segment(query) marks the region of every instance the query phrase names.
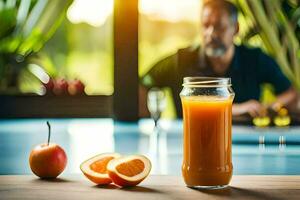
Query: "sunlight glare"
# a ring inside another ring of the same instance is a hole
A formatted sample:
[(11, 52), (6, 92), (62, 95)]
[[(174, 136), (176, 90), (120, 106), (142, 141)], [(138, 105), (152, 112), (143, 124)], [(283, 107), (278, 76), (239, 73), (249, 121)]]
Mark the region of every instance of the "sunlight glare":
[(201, 0), (140, 0), (139, 7), (140, 14), (141, 13), (143, 13), (150, 16), (155, 19), (165, 20), (173, 22), (184, 21), (198, 21), (199, 19), (199, 15), (201, 4)]
[(67, 17), (71, 22), (75, 24), (84, 22), (87, 23), (92, 26), (98, 27), (104, 24), (108, 17), (112, 14), (113, 8), (113, 0), (74, 0), (74, 1), (67, 11)]

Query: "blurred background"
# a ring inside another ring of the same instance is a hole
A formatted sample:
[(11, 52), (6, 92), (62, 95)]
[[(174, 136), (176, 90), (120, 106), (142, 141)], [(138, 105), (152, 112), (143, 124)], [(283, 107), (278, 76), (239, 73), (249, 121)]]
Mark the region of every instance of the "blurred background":
[[(113, 16), (114, 0), (63, 0), (42, 1), (34, 0), (0, 0), (0, 96), (33, 95), (45, 96), (76, 95), (92, 96), (103, 95), (112, 95), (114, 91), (114, 59), (113, 26), (114, 20)], [(238, 0), (233, 0), (240, 10), (239, 18), (240, 26), (240, 32), (235, 44), (244, 44), (261, 48), (276, 59), (282, 70), (291, 81), (300, 92), (300, 52), (299, 48), (300, 32), (300, 3), (296, 0), (280, 0), (274, 1), (262, 0), (258, 1)], [(188, 0), (184, 1), (178, 0), (138, 0), (138, 73), (141, 78), (152, 65), (160, 59), (175, 52), (179, 48), (185, 47), (193, 43), (200, 43), (198, 35), (200, 30), (199, 19), (202, 2), (201, 0)], [(170, 92), (167, 91), (167, 108), (161, 116), (168, 118), (175, 118), (175, 113)], [(274, 99), (271, 86), (265, 85), (261, 101), (269, 102)]]

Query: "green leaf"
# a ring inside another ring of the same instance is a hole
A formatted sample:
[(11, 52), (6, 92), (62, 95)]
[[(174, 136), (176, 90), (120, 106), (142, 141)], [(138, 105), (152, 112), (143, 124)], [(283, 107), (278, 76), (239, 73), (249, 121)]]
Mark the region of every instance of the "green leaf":
[(20, 5), (18, 9), (17, 20), (17, 26), (15, 31), (16, 33), (20, 31), (20, 28), (24, 25), (26, 18), (27, 20), (29, 9), (31, 4), (31, 0), (21, 0), (21, 1)]
[(14, 28), (16, 24), (16, 10), (13, 8), (8, 8), (10, 9), (6, 9), (0, 10), (0, 39), (5, 37), (12, 33)]
[[(32, 52), (36, 52), (42, 48), (45, 43), (54, 33), (60, 24), (65, 14), (67, 9), (72, 2), (72, 0), (50, 0), (45, 5), (37, 4), (33, 9), (34, 14), (31, 13), (30, 16), (26, 22), (24, 29), (24, 37), (25, 35), (24, 41), (18, 50), (18, 53), (25, 56)], [(42, 9), (42, 13), (41, 10), (39, 10)]]

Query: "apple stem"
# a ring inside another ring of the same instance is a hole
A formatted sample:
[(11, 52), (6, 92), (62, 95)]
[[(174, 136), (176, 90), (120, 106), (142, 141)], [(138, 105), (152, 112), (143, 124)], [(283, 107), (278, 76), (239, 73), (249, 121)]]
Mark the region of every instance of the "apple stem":
[(47, 123), (48, 129), (48, 138), (47, 145), (49, 146), (50, 139), (51, 133), (51, 127), (49, 121), (45, 122)]

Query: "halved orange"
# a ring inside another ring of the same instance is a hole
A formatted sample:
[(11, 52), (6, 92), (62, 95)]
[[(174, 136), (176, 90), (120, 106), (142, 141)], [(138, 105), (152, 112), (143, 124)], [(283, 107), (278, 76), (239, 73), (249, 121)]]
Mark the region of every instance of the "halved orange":
[(108, 174), (109, 176), (115, 184), (121, 186), (121, 187), (128, 186), (134, 186), (138, 184), (146, 178), (149, 174), (151, 170), (151, 163), (149, 159), (142, 155), (131, 155), (129, 156), (123, 156), (112, 160), (108, 163), (107, 168)]
[(107, 164), (112, 160), (115, 158), (121, 157), (120, 156), (120, 154), (116, 153), (104, 153), (95, 156), (83, 162), (80, 166), (80, 168), (84, 175), (90, 180), (95, 183), (100, 185), (107, 184), (111, 183), (112, 181), (108, 175), (107, 170)]

